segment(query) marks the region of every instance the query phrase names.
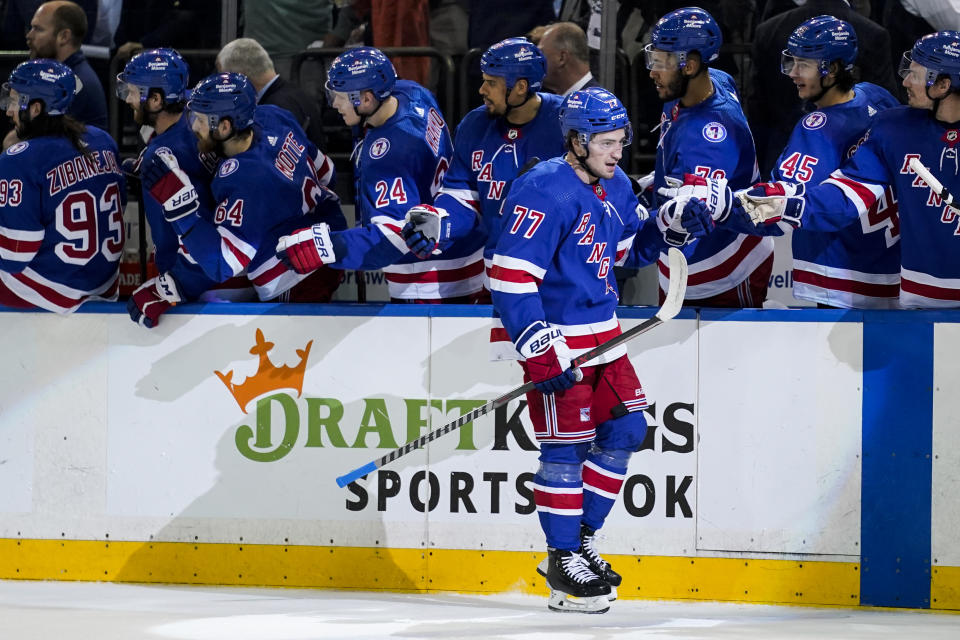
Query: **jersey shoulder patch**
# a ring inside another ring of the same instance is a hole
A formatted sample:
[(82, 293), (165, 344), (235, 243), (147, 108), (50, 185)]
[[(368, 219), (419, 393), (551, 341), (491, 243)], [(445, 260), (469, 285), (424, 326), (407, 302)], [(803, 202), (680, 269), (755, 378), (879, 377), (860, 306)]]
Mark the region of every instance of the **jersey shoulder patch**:
[(816, 130), (822, 128), (827, 122), (827, 114), (821, 111), (815, 111), (803, 117), (802, 126), (808, 130)]
[(379, 159), (385, 156), (388, 152), (390, 148), (390, 142), (385, 136), (377, 139), (370, 145), (368, 153), (372, 159)]
[(228, 176), (236, 171), (239, 167), (239, 163), (237, 159), (233, 158), (228, 158), (222, 162), (219, 168), (218, 175), (220, 177), (224, 177)]
[(29, 145), (29, 141), (21, 141), (10, 146), (5, 152), (9, 155), (15, 155), (20, 153), (26, 150)]
[(705, 139), (710, 142), (717, 143), (722, 142), (727, 136), (727, 129), (722, 123), (716, 121), (705, 124), (701, 131), (704, 138)]

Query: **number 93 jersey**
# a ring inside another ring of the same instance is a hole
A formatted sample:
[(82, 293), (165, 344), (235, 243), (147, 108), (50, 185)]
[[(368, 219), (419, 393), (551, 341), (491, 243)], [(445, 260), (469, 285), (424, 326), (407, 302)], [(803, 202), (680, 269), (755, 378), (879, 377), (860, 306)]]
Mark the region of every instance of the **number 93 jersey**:
[(94, 127), (88, 127), (83, 139), (86, 145), (84, 153), (79, 152), (66, 137), (44, 136), (13, 144), (0, 157), (0, 281), (15, 295), (34, 306), (58, 313), (70, 313), (89, 299), (115, 300), (117, 296), (119, 263), (124, 244), (123, 210), (126, 202), (125, 182), (117, 163), (117, 146), (107, 133)]

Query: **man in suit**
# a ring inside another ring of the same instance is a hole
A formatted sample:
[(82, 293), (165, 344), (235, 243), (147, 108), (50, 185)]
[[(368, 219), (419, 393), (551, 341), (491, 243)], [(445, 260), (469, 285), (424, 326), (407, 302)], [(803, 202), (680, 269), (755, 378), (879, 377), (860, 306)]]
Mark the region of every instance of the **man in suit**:
[(561, 22), (549, 26), (544, 32), (538, 45), (547, 60), (547, 70), (543, 82), (545, 89), (565, 97), (572, 92), (587, 88), (600, 86), (591, 73), (590, 64), (590, 54), (585, 33), (581, 27), (572, 22)]
[(895, 94), (897, 89), (890, 52), (890, 36), (885, 29), (857, 12), (844, 0), (808, 0), (804, 5), (774, 16), (758, 25), (755, 33), (752, 52), (753, 66), (748, 91), (748, 116), (755, 140), (761, 173), (766, 176), (786, 143), (794, 125), (804, 113), (804, 104), (798, 99), (796, 89), (792, 81), (780, 72), (780, 54), (791, 33), (803, 22), (818, 15), (831, 15), (853, 25), (860, 46), (856, 64), (861, 71), (861, 80), (878, 85)]
[(319, 107), (316, 101), (310, 98), (303, 90), (279, 76), (268, 53), (256, 40), (249, 38), (239, 38), (228, 43), (222, 48), (217, 57), (217, 69), (221, 72), (231, 72), (240, 73), (248, 77), (256, 92), (258, 104), (270, 104), (283, 108), (292, 113), (309, 138), (319, 149), (325, 149), (324, 136)]

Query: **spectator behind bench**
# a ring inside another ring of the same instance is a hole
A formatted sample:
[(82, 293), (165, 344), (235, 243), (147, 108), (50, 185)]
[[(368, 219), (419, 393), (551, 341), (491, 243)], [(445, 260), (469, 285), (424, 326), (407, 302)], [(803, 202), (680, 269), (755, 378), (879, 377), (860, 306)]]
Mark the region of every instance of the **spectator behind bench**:
[(312, 142), (321, 150), (325, 149), (321, 116), (318, 104), (296, 85), (286, 80), (277, 73), (270, 56), (263, 46), (253, 38), (240, 38), (227, 43), (218, 54), (216, 61), (218, 71), (240, 73), (247, 76), (257, 93), (257, 103), (274, 105), (287, 110), (294, 116)]
[(64, 0), (42, 3), (37, 9), (31, 21), (29, 30), (26, 35), (26, 42), (31, 58), (48, 58), (62, 62), (72, 69), (81, 86), (67, 112), (81, 123), (107, 129), (107, 108), (106, 99), (101, 82), (80, 49), (81, 44), (87, 33), (88, 25), (86, 13), (78, 4)]

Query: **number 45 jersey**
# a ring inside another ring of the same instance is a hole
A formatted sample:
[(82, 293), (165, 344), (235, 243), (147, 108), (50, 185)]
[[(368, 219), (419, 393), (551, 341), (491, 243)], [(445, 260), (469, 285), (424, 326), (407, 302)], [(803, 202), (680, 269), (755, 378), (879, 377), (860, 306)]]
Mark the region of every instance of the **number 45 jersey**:
[(19, 298), (37, 307), (60, 313), (73, 312), (85, 301), (100, 299), (115, 300), (117, 296), (119, 263), (124, 243), (123, 210), (126, 200), (124, 179), (117, 165), (117, 146), (107, 133), (89, 126), (83, 137), (87, 151), (83, 155), (64, 137), (45, 136), (13, 144), (0, 157), (0, 281)]
[[(819, 232), (803, 228), (794, 231), (792, 235), (793, 270), (793, 294), (797, 298), (842, 308), (894, 308), (898, 306), (900, 274), (899, 222), (897, 206), (892, 190), (887, 186), (883, 195), (853, 223), (836, 232)], [(798, 122), (772, 173), (772, 180), (815, 185), (830, 177), (831, 172), (854, 153), (879, 112), (899, 104), (893, 96), (883, 88), (867, 83), (854, 86), (854, 98), (847, 102), (826, 107), (810, 113)]]

